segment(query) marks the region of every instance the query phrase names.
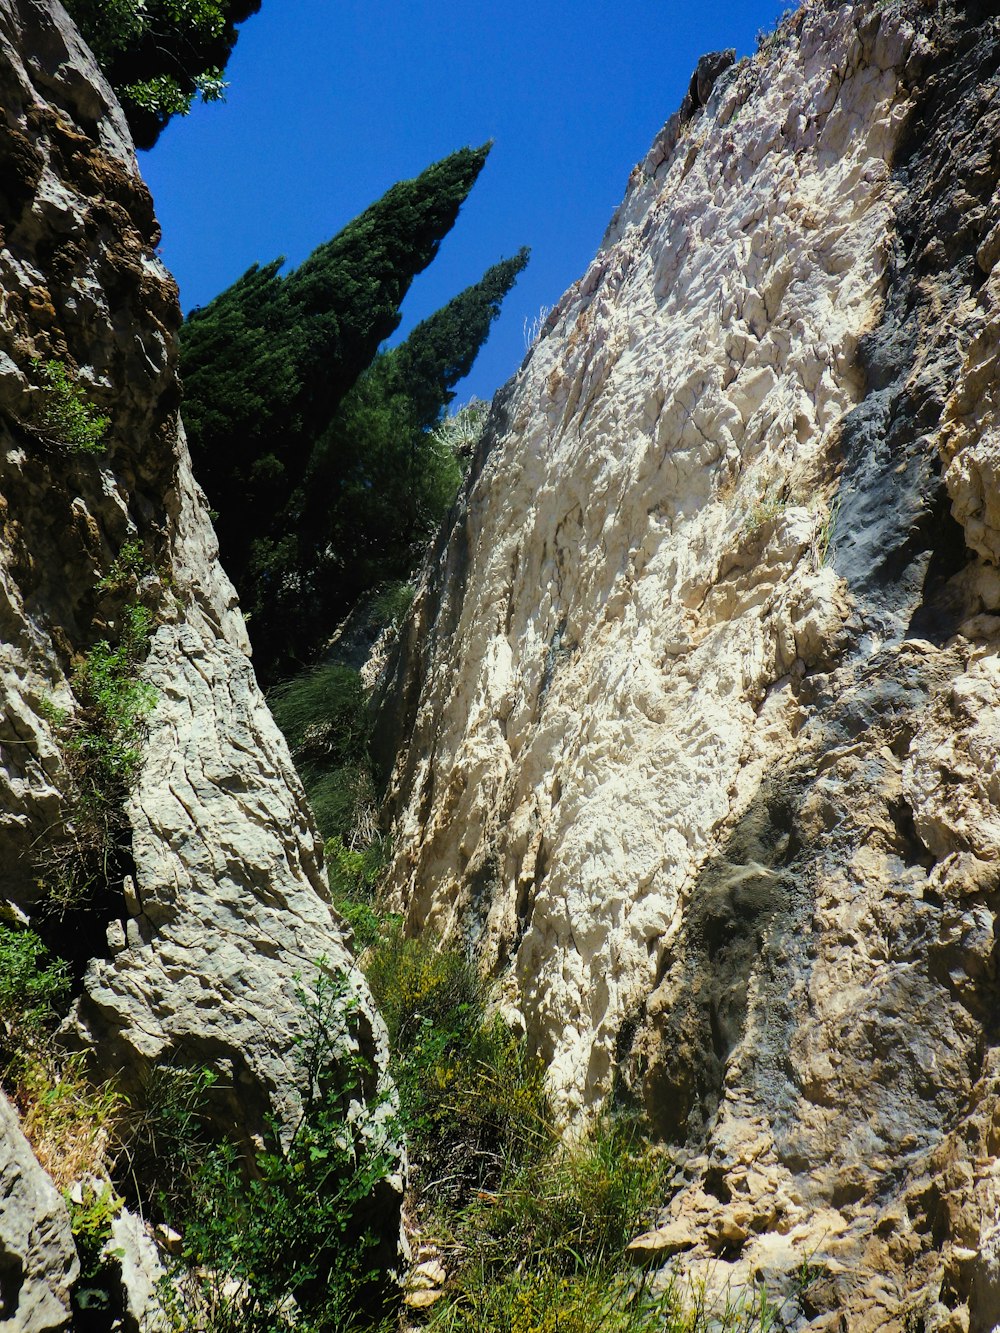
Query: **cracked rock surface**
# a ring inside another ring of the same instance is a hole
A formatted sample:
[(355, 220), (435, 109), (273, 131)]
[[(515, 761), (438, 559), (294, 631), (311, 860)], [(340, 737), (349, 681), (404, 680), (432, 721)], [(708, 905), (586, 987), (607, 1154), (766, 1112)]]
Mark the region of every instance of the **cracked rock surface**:
[(594, 262), (554, 310), (519, 373), (498, 398), (452, 528), (442, 534), (382, 685), (381, 740), (399, 846), (392, 889), (409, 925), (466, 938), (501, 984), (506, 1009), (548, 1060), (550, 1090), (567, 1123), (586, 1115), (613, 1091), (639, 1099), (679, 1165), (658, 1225), (636, 1248), (715, 1290), (764, 1279), (790, 1328), (985, 1331), (1000, 1324), (996, 914), (1000, 884), (1000, 509), (997, 452), (1000, 369), (1000, 23), (991, 6), (813, 2), (785, 21), (751, 61), (702, 61), (687, 98), (636, 170)]
[(37, 1161), (20, 1129), (16, 1111), (0, 1093), (0, 1325), (11, 1333), (47, 1333), (70, 1328), (70, 1289), (80, 1271), (66, 1203)]
[[(296, 1112), (296, 1040), (304, 1018), (296, 992), (321, 958), (358, 999), (358, 1040), (380, 1079), (386, 1064), (385, 1032), (346, 947), (344, 926), (330, 907), (317, 836), (286, 747), (257, 686), (234, 590), (221, 567), (205, 500), (193, 477), (178, 410), (175, 337), (180, 320), (176, 286), (155, 255), (160, 233), (119, 106), (58, 0), (0, 0), (0, 697), (0, 893), (4, 916), (31, 923), (74, 962), (80, 994), (65, 1033), (88, 1052), (95, 1075), (110, 1076), (141, 1102), (145, 1074), (155, 1062), (214, 1067), (220, 1076), (212, 1109), (225, 1132), (249, 1146), (273, 1114), (290, 1124)], [(157, 626), (142, 673), (154, 691), (140, 775), (128, 802), (125, 836), (111, 849), (109, 885), (94, 902), (60, 920), (46, 910), (44, 846), (71, 821), (67, 751), (58, 731), (58, 709), (73, 710), (72, 671), (95, 643), (117, 638), (130, 600), (154, 605)], [(111, 418), (103, 448), (86, 452), (42, 427), (45, 362), (63, 367), (91, 409)], [(391, 1234), (399, 1200), (386, 1197), (384, 1213)], [(125, 576), (114, 574), (123, 551), (137, 568)]]

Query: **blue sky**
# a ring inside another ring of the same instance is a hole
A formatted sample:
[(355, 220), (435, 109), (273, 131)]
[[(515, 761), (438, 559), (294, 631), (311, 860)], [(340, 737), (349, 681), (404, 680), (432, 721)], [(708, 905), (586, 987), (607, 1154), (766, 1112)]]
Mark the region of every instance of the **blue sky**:
[(459, 397), (490, 396), (516, 369), (524, 353), (524, 324), (558, 297), (587, 268), (633, 168), (682, 97), (698, 55), (732, 45), (740, 55), (753, 52), (757, 30), (771, 27), (786, 5), (779, 0), (616, 0), (514, 0), (488, 5), (472, 0), (416, 0), (393, 4), (359, 0), (264, 0), (261, 12), (245, 23), (228, 72), (227, 103), (196, 108), (188, 118), (175, 121), (141, 162), (163, 226), (162, 257), (178, 279), (184, 311), (210, 299), (254, 263), (283, 255), (295, 265), (393, 184), (465, 144), (496, 140), (490, 159), (436, 260), (411, 287), (399, 335), (480, 276), (488, 266), (527, 243), (533, 254)]

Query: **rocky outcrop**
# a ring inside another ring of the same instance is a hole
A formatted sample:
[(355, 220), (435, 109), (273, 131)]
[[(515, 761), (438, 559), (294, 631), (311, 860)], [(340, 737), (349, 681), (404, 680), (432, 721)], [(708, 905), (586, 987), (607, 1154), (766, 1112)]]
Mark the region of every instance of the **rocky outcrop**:
[[(0, 721), (0, 858), (4, 915), (30, 921), (77, 967), (79, 998), (65, 1034), (87, 1050), (96, 1076), (111, 1076), (137, 1100), (153, 1064), (176, 1063), (217, 1070), (215, 1114), (226, 1133), (250, 1143), (272, 1115), (293, 1116), (299, 1078), (294, 1042), (304, 1020), (297, 990), (317, 963), (346, 976), (359, 1001), (358, 1038), (378, 1071), (385, 1068), (385, 1035), (345, 945), (344, 929), (329, 905), (318, 840), (286, 747), (258, 690), (233, 589), (221, 568), (204, 497), (194, 481), (180, 423), (175, 338), (180, 319), (176, 287), (155, 256), (159, 232), (119, 107), (57, 0), (0, 0), (0, 228), (0, 677), (4, 701)], [(140, 774), (128, 798), (123, 834), (108, 841), (104, 883), (88, 901), (54, 913), (44, 849), (72, 832), (73, 750), (60, 732), (60, 710), (74, 714), (73, 670), (96, 642), (117, 642), (132, 605), (155, 610), (155, 629), (142, 673), (153, 690)], [(111, 418), (102, 447), (88, 448), (47, 418), (52, 366), (60, 367), (87, 415)]]
[(70, 1290), (80, 1271), (67, 1206), (49, 1178), (39, 1166), (20, 1129), (17, 1114), (0, 1093), (0, 1325), (11, 1333), (47, 1333), (70, 1328)]
[(465, 937), (500, 981), (505, 1007), (548, 1060), (550, 1089), (567, 1122), (613, 1095), (639, 1100), (682, 1167), (655, 1236), (639, 1247), (710, 1287), (765, 1279), (797, 1328), (989, 1330), (999, 1321), (995, 906), (1000, 882), (1000, 590), (996, 443), (1000, 26), (990, 7), (817, 0), (798, 9), (748, 62), (711, 61), (635, 173), (593, 265), (557, 306), (517, 377), (499, 397), (452, 529), (441, 538), (381, 689), (383, 753), (402, 741), (387, 798), (400, 839), (392, 892), (410, 927)]

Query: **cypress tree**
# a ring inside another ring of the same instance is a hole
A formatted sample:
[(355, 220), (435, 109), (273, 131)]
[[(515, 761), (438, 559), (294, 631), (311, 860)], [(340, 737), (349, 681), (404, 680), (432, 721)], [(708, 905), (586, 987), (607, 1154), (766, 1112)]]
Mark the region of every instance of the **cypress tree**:
[(488, 269), (479, 282), (466, 289), (441, 309), (417, 326), (402, 345), (385, 356), (396, 392), (404, 392), (413, 405), (418, 424), (425, 429), (431, 427), (454, 397), (453, 387), (469, 373), (506, 296), (527, 264), (530, 252), (525, 246), (513, 257), (502, 261)]
[(454, 385), (469, 373), (503, 301), (529, 260), (527, 248), (491, 267), (482, 278), (416, 327), (399, 347), (381, 353), (345, 397), (336, 416), (315, 443), (304, 486), (284, 526), (299, 535), (301, 569), (308, 572), (285, 608), (257, 631), (289, 646), (298, 661), (305, 661), (362, 594), (384, 583), (409, 577), (423, 549), (453, 501), (462, 477), (456, 456), (438, 441), (432, 429), (454, 396)]
[[(270, 607), (295, 595), (301, 574), (297, 532), (292, 527), (315, 440), (328, 426), (344, 396), (401, 319), (399, 307), (414, 277), (431, 262), (484, 164), (490, 144), (462, 149), (428, 168), (419, 177), (399, 183), (286, 277), (280, 276), (281, 261), (252, 268), (206, 307), (191, 313), (181, 334), (181, 370), (185, 393), (184, 413), (196, 472), (216, 513), (223, 564), (236, 584), (245, 608), (263, 624)], [(259, 665), (267, 671), (266, 654), (262, 652)]]

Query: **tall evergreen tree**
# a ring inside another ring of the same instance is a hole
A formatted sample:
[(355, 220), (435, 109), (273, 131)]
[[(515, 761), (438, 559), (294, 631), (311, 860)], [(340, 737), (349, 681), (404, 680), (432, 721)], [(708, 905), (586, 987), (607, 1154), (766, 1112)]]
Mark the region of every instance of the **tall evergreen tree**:
[(525, 246), (514, 257), (502, 261), (488, 269), (479, 282), (466, 289), (429, 318), (418, 324), (403, 344), (379, 359), (397, 391), (405, 394), (412, 404), (418, 424), (425, 429), (431, 427), (454, 397), (453, 387), (469, 373), (507, 294), (528, 262), (530, 251)]
[(453, 396), (454, 385), (469, 373), (506, 296), (529, 260), (527, 248), (489, 268), (482, 278), (416, 327), (400, 346), (381, 353), (345, 397), (335, 417), (316, 439), (303, 488), (294, 496), (282, 526), (296, 537), (298, 548), (294, 561), (300, 575), (271, 604), (254, 638), (265, 659), (287, 648), (291, 661), (304, 662), (361, 595), (379, 585), (409, 577), (427, 541), (452, 504), (462, 476), (458, 458), (434, 435), (433, 428)]
[(314, 442), (334, 417), (341, 400), (401, 319), (399, 307), (415, 275), (430, 264), (487, 158), (490, 145), (461, 149), (412, 180), (400, 182), (286, 277), (280, 276), (281, 261), (252, 269), (207, 306), (192, 313), (181, 332), (181, 369), (185, 392), (184, 414), (196, 471), (216, 512), (222, 559), (247, 608), (257, 617), (284, 592), (294, 540), (287, 527), (292, 499), (304, 480)]
[(66, 9), (74, 19), (122, 103), (137, 146), (150, 149), (173, 114), (185, 114), (198, 93), (205, 101), (217, 100), (223, 93), (222, 73), (237, 39), (236, 25), (260, 9), (261, 0), (64, 0)]

